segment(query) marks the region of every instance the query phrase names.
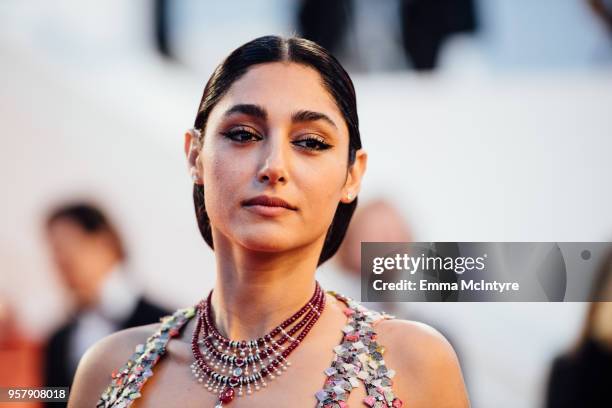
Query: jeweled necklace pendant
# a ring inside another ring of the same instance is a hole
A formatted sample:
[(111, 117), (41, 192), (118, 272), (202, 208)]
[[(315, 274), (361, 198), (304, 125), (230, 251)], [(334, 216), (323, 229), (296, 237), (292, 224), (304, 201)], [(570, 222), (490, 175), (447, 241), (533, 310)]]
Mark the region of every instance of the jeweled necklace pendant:
[(217, 402), (215, 406), (215, 408), (221, 408), (224, 404), (228, 404), (233, 400), (235, 396), (235, 392), (233, 388), (231, 387), (227, 387), (220, 393)]
[(214, 408), (220, 408), (231, 403), (238, 396), (249, 395), (266, 387), (266, 380), (273, 380), (284, 372), (291, 365), (287, 358), (295, 348), (299, 346), (323, 312), (325, 305), (325, 293), (317, 283), (313, 296), (302, 308), (266, 335), (257, 339), (239, 341), (226, 338), (219, 333), (214, 324), (211, 313), (211, 294), (197, 306), (197, 318), (191, 344), (192, 351), (195, 360), (191, 367), (195, 379), (218, 397)]

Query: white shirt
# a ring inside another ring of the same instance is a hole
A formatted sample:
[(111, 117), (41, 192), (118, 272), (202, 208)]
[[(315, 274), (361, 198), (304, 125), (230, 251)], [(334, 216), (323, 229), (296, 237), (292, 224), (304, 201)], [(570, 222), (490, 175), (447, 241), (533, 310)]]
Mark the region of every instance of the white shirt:
[(100, 293), (100, 299), (97, 305), (86, 310), (78, 315), (76, 323), (76, 328), (72, 333), (69, 342), (69, 363), (75, 371), (79, 361), (87, 349), (100, 339), (118, 330), (120, 326), (134, 311), (138, 303), (139, 295), (130, 283), (122, 264), (117, 264), (103, 282)]

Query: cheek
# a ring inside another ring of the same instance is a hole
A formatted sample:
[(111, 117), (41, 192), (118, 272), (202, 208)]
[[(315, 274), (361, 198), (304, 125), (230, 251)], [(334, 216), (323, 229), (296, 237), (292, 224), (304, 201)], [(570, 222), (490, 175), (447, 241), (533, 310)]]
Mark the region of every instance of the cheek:
[(62, 265), (69, 268), (75, 268), (79, 266), (79, 262), (84, 256), (84, 249), (75, 244), (70, 245), (65, 245), (58, 249), (56, 253), (56, 260)]
[(90, 266), (98, 259), (99, 255), (98, 249), (90, 245), (84, 244), (77, 249), (72, 257), (71, 261), (75, 267), (79, 270), (89, 270)]
[(302, 190), (305, 198), (304, 201), (307, 205), (309, 210), (308, 213), (310, 217), (320, 217), (325, 214), (330, 221), (332, 219), (340, 199), (346, 175), (344, 166), (337, 163), (330, 163), (325, 166), (318, 166), (307, 171), (300, 172), (298, 185), (302, 186)]
[(212, 154), (205, 155), (204, 175), (205, 204), (212, 223), (217, 225), (216, 220), (228, 218), (235, 209), (231, 206), (237, 203), (236, 197), (243, 198), (244, 188), (250, 176), (248, 170), (249, 168), (247, 160), (235, 160), (222, 152), (217, 151)]

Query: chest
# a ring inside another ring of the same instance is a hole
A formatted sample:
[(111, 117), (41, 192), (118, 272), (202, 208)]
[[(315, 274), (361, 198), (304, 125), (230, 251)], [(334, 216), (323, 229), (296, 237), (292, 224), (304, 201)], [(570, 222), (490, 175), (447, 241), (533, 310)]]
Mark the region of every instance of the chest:
[[(323, 370), (329, 367), (335, 356), (333, 352), (328, 349), (324, 352), (311, 347), (291, 359), (292, 366), (280, 376), (266, 382), (268, 386), (257, 391), (253, 390), (251, 395), (236, 396), (232, 402), (224, 406), (235, 408), (281, 407), (312, 408), (317, 406), (316, 392), (323, 388), (327, 377)], [(180, 403), (181, 407), (190, 408), (215, 407), (217, 400), (217, 395), (210, 392), (201, 384), (196, 381), (189, 368), (190, 362), (183, 356), (171, 355), (156, 366), (155, 373), (143, 388), (141, 398), (135, 401), (133, 407), (144, 408), (151, 408), (175, 406)], [(350, 392), (347, 402), (348, 406), (355, 407), (365, 406), (362, 401), (367, 396), (362, 382)]]

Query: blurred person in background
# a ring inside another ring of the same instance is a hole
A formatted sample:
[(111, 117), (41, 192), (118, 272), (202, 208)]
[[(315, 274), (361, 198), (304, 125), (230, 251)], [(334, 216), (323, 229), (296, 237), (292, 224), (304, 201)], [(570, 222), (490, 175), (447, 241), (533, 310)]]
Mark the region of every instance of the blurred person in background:
[(430, 71), (437, 68), (440, 52), (445, 42), (454, 35), (464, 33), (473, 34), (477, 28), (476, 8), (474, 0), (387, 0), (375, 2), (364, 0), (340, 0), (332, 2), (321, 0), (302, 0), (297, 7), (297, 25), (302, 36), (321, 44), (355, 69), (366, 70), (389, 70), (406, 67), (398, 62), (397, 54), (402, 54), (409, 68), (418, 71)]
[(337, 255), (329, 263), (322, 266), (318, 272), (318, 278), (324, 287), (336, 288), (344, 294), (355, 299), (360, 299), (361, 295), (360, 289), (361, 265), (361, 242), (412, 242), (412, 235), (406, 221), (400, 212), (386, 199), (380, 198), (369, 202), (356, 210), (343, 242), (338, 251)]
[(591, 8), (604, 24), (607, 29), (610, 36), (612, 37), (612, 0), (586, 0)]
[[(41, 386), (40, 369), (40, 361), (41, 353), (39, 344), (25, 337), (21, 332), (16, 321), (14, 312), (10, 306), (8, 301), (0, 297), (0, 387), (15, 387), (20, 388)], [(37, 402), (24, 402), (19, 404), (19, 407), (35, 408), (41, 405)], [(12, 402), (0, 402), (0, 408), (10, 408), (16, 405)]]
[(574, 349), (556, 358), (553, 363), (548, 384), (546, 408), (606, 407), (612, 407), (612, 301), (612, 250), (607, 256), (602, 264), (600, 271), (594, 282), (592, 297), (593, 301), (589, 307), (585, 324), (578, 343)]
[(117, 231), (100, 209), (88, 203), (73, 203), (56, 209), (49, 214), (46, 225), (46, 237), (49, 243), (53, 260), (61, 277), (67, 288), (74, 297), (76, 307), (72, 316), (66, 324), (53, 333), (47, 344), (45, 358), (45, 377), (44, 384), (48, 386), (70, 386), (79, 360), (88, 347), (103, 337), (121, 329), (155, 322), (168, 313), (159, 307), (143, 298), (128, 279), (126, 268), (126, 254), (124, 245)]
[[(356, 210), (343, 242), (339, 249), (337, 254), (331, 261), (321, 266), (317, 273), (318, 278), (323, 286), (333, 288), (355, 299), (361, 299), (361, 242), (413, 242), (414, 237), (406, 219), (397, 208), (388, 200), (384, 198), (378, 198), (367, 203)], [(415, 311), (410, 307), (411, 303), (390, 300), (383, 302), (362, 302), (368, 307), (378, 310), (383, 310), (400, 318), (425, 322), (432, 325), (445, 336), (456, 352), (461, 362), (461, 353), (453, 339), (452, 333), (439, 322), (433, 320), (422, 311)]]

